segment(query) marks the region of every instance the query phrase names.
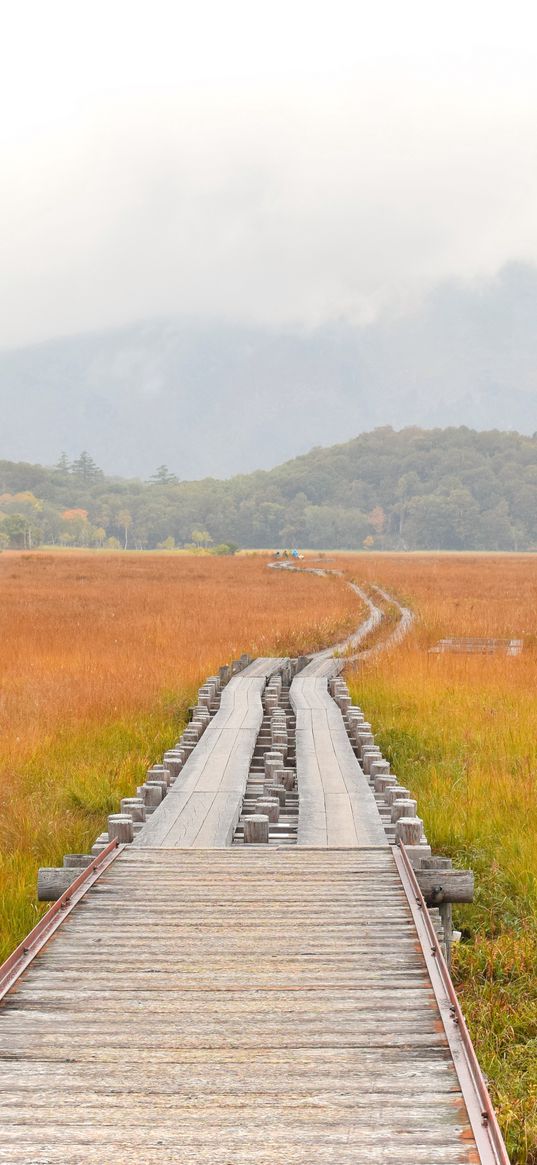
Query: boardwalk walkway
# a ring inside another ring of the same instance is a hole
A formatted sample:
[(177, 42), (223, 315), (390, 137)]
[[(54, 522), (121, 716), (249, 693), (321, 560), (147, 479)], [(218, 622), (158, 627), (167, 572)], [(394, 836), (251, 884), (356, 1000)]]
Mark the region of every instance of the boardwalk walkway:
[(125, 849), (85, 897), (5, 1003), (0, 1030), (0, 1160), (15, 1165), (133, 1165), (187, 1165), (234, 1165), (408, 1163), (460, 1163), (478, 1160), (461, 1091), (408, 904), (390, 849), (273, 851), (266, 849), (189, 851)]
[(309, 674), (307, 669), (293, 680), (290, 696), (296, 716), (296, 761), (299, 805), (298, 845), (317, 847), (379, 845), (387, 844), (385, 834), (372, 793), (351, 747), (339, 709), (328, 693), (325, 677)]
[[(100, 867), (65, 894), (51, 912), (61, 925), (26, 943), (0, 981), (0, 1165), (192, 1165), (507, 1165), (507, 1159), (437, 945), (437, 939), (406, 856), (389, 843), (372, 790), (351, 747), (341, 712), (328, 693), (327, 676), (339, 666), (324, 653), (293, 677), (288, 708), (280, 692), (289, 681), (288, 660), (257, 660), (224, 686), (219, 706), (158, 807), (140, 827), (133, 844), (105, 849)], [(275, 820), (287, 844), (230, 844), (254, 788), (274, 789), (272, 742), (281, 741), (283, 772), (292, 782), (280, 791), (297, 801), (289, 766), (295, 747), (285, 740), (296, 718), (298, 833)]]
[(271, 658), (257, 660), (232, 679), (222, 693), (220, 708), (183, 768), (180, 782), (175, 785), (141, 832), (135, 844), (142, 847), (220, 847), (229, 845), (239, 818), (250, 765), (263, 716), (261, 697), (268, 677), (286, 661)]

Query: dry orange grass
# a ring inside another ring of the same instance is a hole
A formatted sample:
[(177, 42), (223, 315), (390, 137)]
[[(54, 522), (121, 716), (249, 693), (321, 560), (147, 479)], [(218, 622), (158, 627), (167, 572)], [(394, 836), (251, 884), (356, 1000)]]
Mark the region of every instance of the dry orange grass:
[(37, 865), (61, 863), (63, 852), (84, 851), (104, 825), (106, 813), (117, 808), (120, 797), (132, 791), (147, 766), (174, 741), (199, 682), (223, 663), (247, 651), (253, 655), (294, 654), (328, 644), (350, 630), (360, 619), (360, 605), (339, 579), (324, 581), (267, 570), (264, 557), (227, 559), (198, 556), (51, 554), (3, 554), (0, 558), (0, 668), (2, 679), (0, 718), (0, 954), (4, 954), (36, 921), (35, 886)]
[(297, 578), (282, 572), (267, 572), (265, 559), (249, 557), (221, 559), (206, 556), (4, 554), (0, 559), (0, 663), (2, 678), (2, 700), (0, 708), (1, 758), (19, 758), (61, 727), (111, 719), (140, 708), (148, 709), (162, 692), (175, 689), (192, 690), (201, 678), (243, 650), (259, 656), (312, 649), (332, 641), (341, 629), (350, 629), (358, 622), (359, 605), (338, 581), (323, 587), (308, 575)]

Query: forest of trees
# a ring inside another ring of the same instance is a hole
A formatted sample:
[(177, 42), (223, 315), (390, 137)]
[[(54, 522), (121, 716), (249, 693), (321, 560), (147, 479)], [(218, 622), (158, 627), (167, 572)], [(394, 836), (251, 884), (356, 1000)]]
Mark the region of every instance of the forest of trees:
[(321, 549), (446, 549), (511, 550), (537, 549), (537, 438), (501, 431), (477, 432), (465, 427), (430, 430), (411, 428), (396, 431), (387, 426), (362, 435), (342, 445), (316, 449), (274, 469), (221, 480), (182, 481), (162, 465), (147, 482), (105, 476), (86, 451), (71, 463), (64, 454), (53, 468), (0, 460), (0, 549), (55, 545), (125, 549), (144, 549), (198, 546), (226, 554), (238, 547), (265, 548), (293, 546)]

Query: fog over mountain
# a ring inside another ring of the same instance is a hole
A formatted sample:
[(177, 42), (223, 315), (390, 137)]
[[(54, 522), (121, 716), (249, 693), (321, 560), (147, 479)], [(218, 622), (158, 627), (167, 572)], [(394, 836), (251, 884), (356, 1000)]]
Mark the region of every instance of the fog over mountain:
[(269, 326), (179, 318), (146, 320), (118, 329), (86, 334), (0, 352), (0, 457), (53, 464), (64, 449), (70, 458), (86, 448), (105, 472), (147, 477), (163, 462), (182, 479), (218, 476), (270, 467), (317, 445), (343, 441), (353, 434), (386, 424), (431, 426), (466, 425), (480, 429), (515, 429), (528, 434), (537, 429), (537, 267), (515, 263), (505, 266), (494, 278), (469, 282), (456, 281), (440, 283), (410, 314), (384, 315), (369, 325), (356, 326), (342, 320), (309, 329), (303, 326)]

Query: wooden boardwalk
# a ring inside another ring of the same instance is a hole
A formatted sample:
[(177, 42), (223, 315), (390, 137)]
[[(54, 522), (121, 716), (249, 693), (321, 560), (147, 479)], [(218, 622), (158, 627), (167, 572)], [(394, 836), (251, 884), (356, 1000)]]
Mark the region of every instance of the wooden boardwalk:
[(282, 659), (257, 659), (229, 682), (223, 691), (219, 709), (183, 768), (180, 782), (176, 783), (136, 839), (135, 845), (142, 847), (179, 847), (190, 848), (221, 847), (230, 845), (234, 830), (239, 818), (250, 766), (263, 716), (262, 695), (268, 677), (286, 662)]
[(296, 761), (299, 801), (298, 845), (317, 847), (379, 845), (388, 844), (373, 795), (355, 756), (348, 738), (340, 711), (328, 692), (326, 679), (316, 674), (309, 674), (309, 666), (293, 680), (290, 696), (296, 716)]
[(0, 1161), (18, 1165), (101, 1165), (102, 1160), (139, 1165), (232, 1165), (409, 1163), (458, 1163), (479, 1161), (454, 1065), (409, 907), (390, 848), (379, 849), (195, 851), (125, 849), (91, 889), (6, 1000), (0, 1026)]
[[(284, 741), (293, 716), (285, 712), (280, 680), (266, 680), (283, 667), (289, 684), (289, 661), (258, 659), (226, 684), (216, 711), (159, 805), (127, 846), (109, 845), (52, 910), (50, 917), (0, 974), (0, 1165), (133, 1165), (422, 1165), (509, 1165), (431, 922), (406, 855), (388, 842), (375, 797), (353, 751), (340, 710), (328, 692), (326, 676), (337, 672), (340, 663), (323, 653), (293, 678), (289, 696), (296, 718), (296, 772), (298, 780), (298, 845), (231, 845), (250, 773), (250, 789), (263, 787), (274, 741)], [(284, 762), (295, 756), (290, 742)]]

